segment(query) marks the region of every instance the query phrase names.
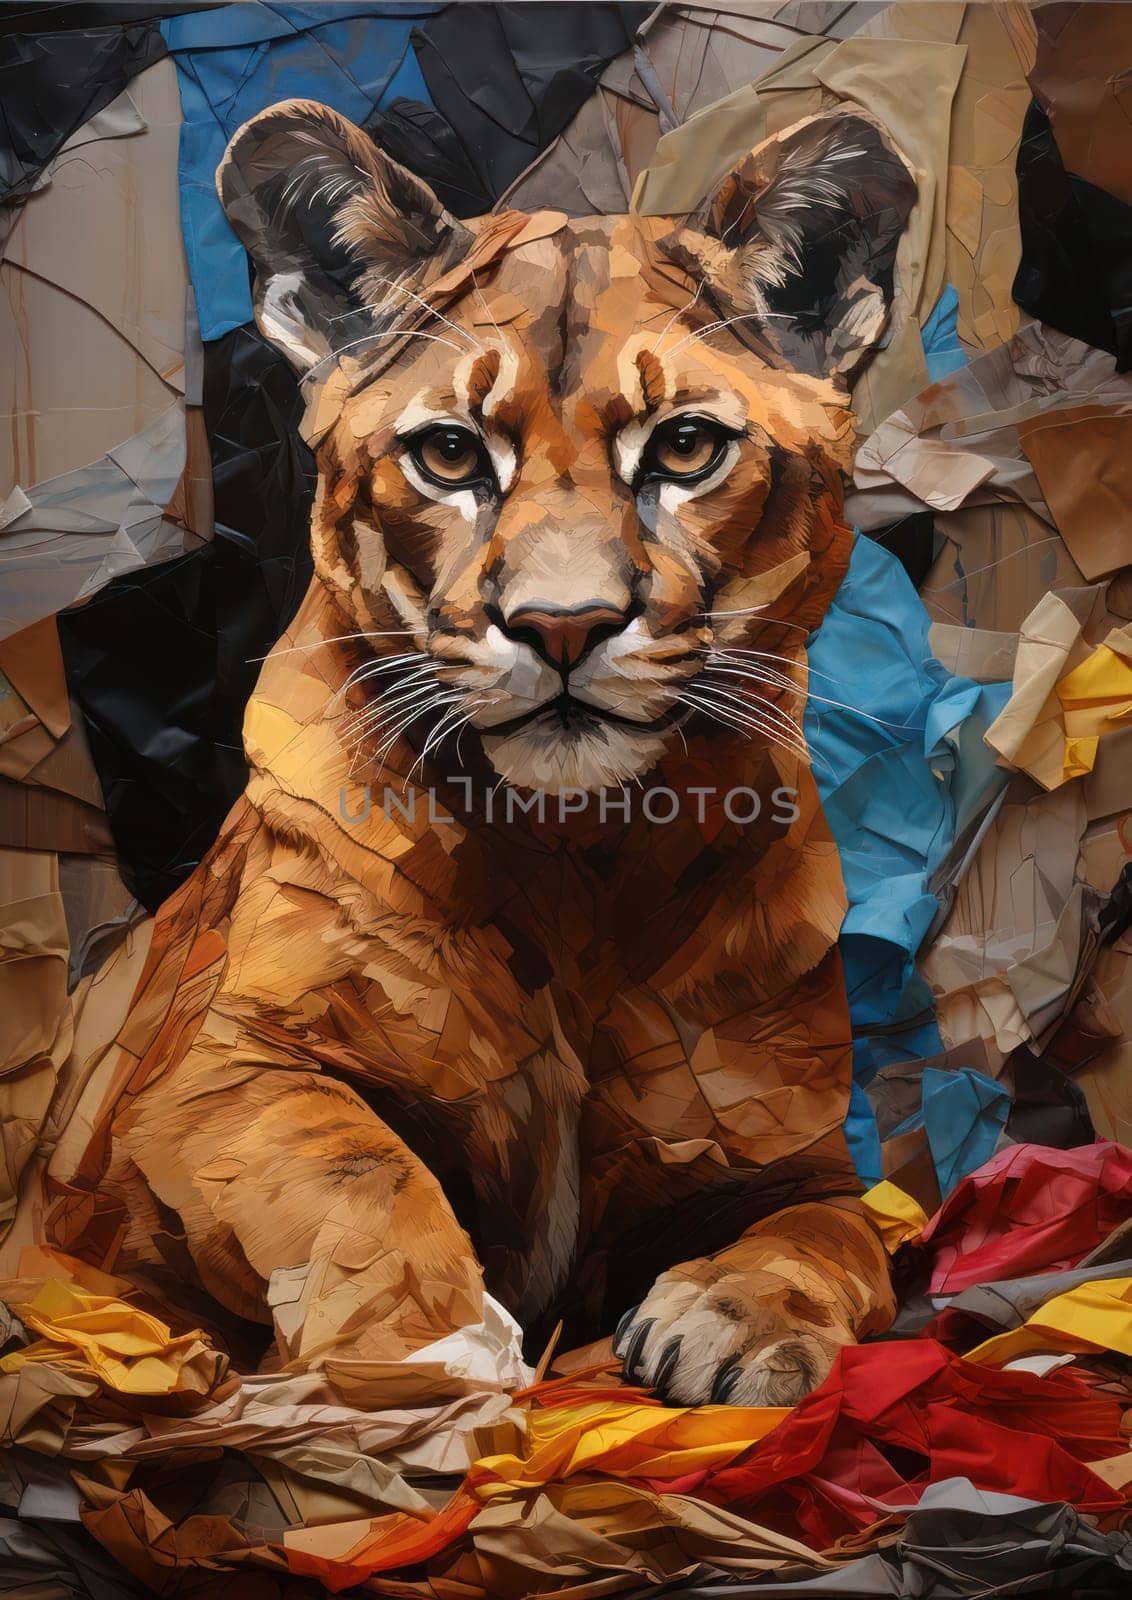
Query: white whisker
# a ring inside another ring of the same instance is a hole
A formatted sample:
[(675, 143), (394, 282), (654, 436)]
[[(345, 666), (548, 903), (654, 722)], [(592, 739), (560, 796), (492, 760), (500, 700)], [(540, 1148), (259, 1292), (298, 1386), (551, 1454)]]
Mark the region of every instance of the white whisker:
[(657, 355), (659, 346), (675, 322), (692, 309), (696, 305), (705, 286), (706, 280), (701, 279), (694, 294), (686, 304), (675, 311), (665, 324), (653, 345), (651, 354)]
[(720, 671), (730, 671), (739, 676), (746, 676), (769, 687), (774, 687), (803, 696), (809, 691), (796, 679), (762, 663), (748, 660), (736, 660), (728, 656), (715, 654), (707, 657), (706, 668)]
[(423, 706), (416, 707), (405, 715), (388, 734), (377, 752), (377, 760), (384, 765), (384, 757), (408, 728), (421, 716), (442, 706), (452, 704), (461, 697), (457, 695), (437, 697)]
[(373, 738), (383, 740), (376, 752), (375, 759), (380, 770), (385, 755), (396, 742), (398, 737), (419, 717), (439, 705), (449, 703), (446, 699), (435, 698), (402, 710), (395, 719), (391, 727), (387, 724), (364, 732), (350, 744), (347, 748), (357, 748)]
[[(732, 610), (715, 610), (703, 612), (697, 615), (706, 620), (710, 620), (721, 617), (734, 617), (748, 615), (767, 610), (769, 602), (757, 606)], [(808, 634), (814, 630), (781, 618), (766, 618), (767, 625), (789, 627)]]
[(364, 663), (354, 670), (336, 693), (335, 698), (343, 695), (357, 683), (367, 682), (383, 673), (400, 669), (404, 670), (407, 664), (416, 661), (424, 664), (425, 660), (420, 651), (411, 651), (392, 657), (378, 658), (374, 661)]
[(463, 347), (442, 336), (421, 331), (399, 327), (374, 332), (360, 337), (332, 350), (309, 368), (306, 377), (310, 378), (329, 363), (335, 362), (348, 351), (360, 345), (373, 343), (383, 339), (399, 336), (409, 339), (418, 338), (441, 343), (460, 354), (464, 354)]
[(457, 762), (462, 764), (461, 743), (463, 735), (481, 701), (479, 696), (472, 703), (457, 732), (456, 741), (456, 754)]
[(406, 709), (416, 701), (425, 701), (441, 686), (436, 679), (425, 682), (417, 682), (388, 698), (381, 698), (349, 719), (344, 730), (346, 736), (358, 734), (360, 730), (369, 730), (387, 720), (390, 715)]
[[(788, 726), (799, 738), (804, 737), (803, 728), (781, 705), (759, 694), (756, 698), (759, 705), (768, 715), (773, 714), (784, 726)], [(710, 686), (715, 692), (732, 693), (742, 698), (746, 697), (743, 690), (733, 689), (730, 685), (724, 686), (712, 684)], [(764, 687), (772, 688), (776, 686), (761, 679), (748, 677), (746, 681), (752, 681)]]
[(753, 740), (752, 735), (712, 707), (703, 702), (694, 699), (683, 692), (676, 697), (680, 703), (706, 717), (711, 721), (729, 730), (738, 732), (749, 741)]
[(728, 327), (738, 322), (752, 320), (761, 323), (771, 320), (793, 320), (785, 314), (778, 314), (767, 311), (744, 313), (717, 320), (691, 332), (666, 353), (669, 357), (673, 356), (688, 344), (694, 342), (700, 342), (710, 334)]
[[(709, 662), (704, 671), (711, 671), (733, 677), (737, 677), (766, 689), (776, 690), (781, 693), (792, 692), (805, 699), (807, 694), (795, 681), (783, 679), (779, 674), (770, 675), (745, 668), (736, 668)], [(781, 716), (787, 719), (801, 733), (801, 728), (797, 722), (777, 701), (772, 702), (764, 696), (760, 696), (768, 708), (773, 704), (775, 711)]]
[(810, 689), (803, 689), (797, 682), (767, 668), (760, 673), (757, 669), (758, 663), (744, 663), (743, 667), (722, 665), (709, 660), (706, 670), (710, 669), (738, 676), (746, 676), (769, 687), (788, 689), (800, 694), (817, 705), (823, 705), (846, 712), (872, 722), (881, 727), (907, 733), (917, 731), (913, 725), (892, 722), (869, 713), (862, 709), (820, 694)]
[(461, 720), (461, 712), (460, 705), (453, 704), (448, 708), (427, 737), (420, 753), (406, 777), (402, 792), (406, 788), (418, 766), (422, 767), (430, 752), (437, 750)]
[(274, 647), (265, 655), (260, 657), (246, 658), (248, 664), (265, 661), (270, 657), (299, 652), (307, 652), (326, 647), (331, 644), (359, 639), (407, 636), (412, 634), (415, 630), (407, 629), (376, 632), (364, 632), (360, 631), (345, 635), (333, 637), (306, 645), (287, 647), (281, 650)]
[(728, 646), (721, 648), (709, 646), (709, 659), (717, 659), (736, 660), (740, 658), (752, 658), (758, 661), (777, 661), (799, 669), (804, 666), (809, 677), (821, 677), (830, 682), (837, 681), (834, 677), (815, 668), (804, 659), (800, 660), (770, 652), (760, 651), (738, 646)]
[(482, 291), (474, 270), (471, 274), (471, 280), (475, 294), (497, 334), (503, 339), (502, 331), (492, 314), (490, 307)]
[(781, 722), (774, 720), (767, 714), (772, 708), (763, 703), (758, 705), (747, 697), (738, 697), (709, 685), (697, 684), (697, 693), (711, 695), (713, 704), (718, 703), (728, 709), (733, 716), (770, 737), (783, 748), (789, 749), (802, 758), (808, 758), (809, 754), (803, 737), (791, 731)]
[[(474, 348), (483, 349), (482, 343), (472, 335), (449, 319), (424, 297), (404, 284), (394, 279), (367, 274), (367, 281), (384, 284), (407, 296), (465, 340)], [(381, 311), (385, 302), (372, 301), (328, 320), (333, 322), (355, 314), (359, 311)]]
[(345, 727), (357, 726), (380, 717), (399, 703), (439, 684), (432, 669), (428, 667), (420, 669), (387, 685), (381, 693), (344, 716)]
[[(375, 705), (380, 703), (389, 695), (400, 691), (416, 680), (428, 675), (435, 676), (436, 670), (435, 664), (431, 658), (417, 658), (417, 665), (407, 668), (403, 666), (396, 678), (385, 684), (378, 695), (357, 709), (356, 714), (363, 714)], [(375, 674), (371, 674), (363, 681), (369, 682)]]
[(781, 729), (788, 737), (804, 743), (804, 733), (798, 723), (778, 706), (761, 695), (753, 695), (740, 689), (706, 682), (702, 679), (695, 680), (695, 687), (700, 691), (725, 700), (748, 713), (758, 715), (765, 721)]

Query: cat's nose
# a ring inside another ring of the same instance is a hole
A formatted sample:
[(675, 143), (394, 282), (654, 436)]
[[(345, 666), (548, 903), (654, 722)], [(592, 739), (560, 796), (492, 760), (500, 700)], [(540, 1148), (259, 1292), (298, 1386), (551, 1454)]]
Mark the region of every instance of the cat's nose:
[(537, 600), (519, 608), (506, 619), (505, 628), (509, 635), (527, 644), (554, 668), (566, 675), (591, 650), (603, 640), (619, 632), (629, 620), (628, 613), (604, 603), (594, 602), (568, 608)]

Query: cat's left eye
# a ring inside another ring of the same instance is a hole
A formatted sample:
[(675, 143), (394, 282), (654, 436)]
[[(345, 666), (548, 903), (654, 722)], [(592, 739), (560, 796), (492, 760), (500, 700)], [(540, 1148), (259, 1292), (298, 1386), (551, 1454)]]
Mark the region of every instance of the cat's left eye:
[(494, 481), (490, 458), (482, 441), (472, 430), (455, 425), (442, 424), (430, 428), (409, 440), (409, 451), (418, 469), (426, 479), (440, 487), (449, 488), (469, 486)]
[(682, 416), (661, 424), (652, 432), (641, 462), (643, 477), (683, 480), (697, 479), (705, 475), (717, 465), (733, 432), (706, 418)]

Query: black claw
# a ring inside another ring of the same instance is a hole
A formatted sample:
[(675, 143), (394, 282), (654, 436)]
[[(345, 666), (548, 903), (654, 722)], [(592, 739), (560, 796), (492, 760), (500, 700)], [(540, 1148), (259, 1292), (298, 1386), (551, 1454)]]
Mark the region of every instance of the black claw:
[(616, 1326), (612, 1342), (613, 1354), (620, 1355), (619, 1345), (623, 1337), (639, 1308), (639, 1304), (631, 1307), (623, 1314)]
[(720, 1404), (728, 1404), (737, 1385), (741, 1370), (737, 1360), (733, 1360), (727, 1365), (721, 1369), (716, 1378), (710, 1396), (711, 1403)]
[(646, 1339), (656, 1319), (652, 1318), (646, 1320), (637, 1327), (622, 1358), (623, 1373), (632, 1384), (638, 1382), (640, 1375), (637, 1369), (637, 1361), (642, 1352)]
[(652, 1383), (652, 1387), (659, 1392), (663, 1392), (678, 1360), (682, 1344), (682, 1336), (677, 1336), (670, 1340), (663, 1352)]

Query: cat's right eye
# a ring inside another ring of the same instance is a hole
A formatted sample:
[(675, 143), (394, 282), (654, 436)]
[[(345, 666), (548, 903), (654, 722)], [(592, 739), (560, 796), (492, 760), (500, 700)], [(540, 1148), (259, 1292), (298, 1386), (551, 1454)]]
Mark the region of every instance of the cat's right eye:
[(453, 424), (438, 424), (418, 433), (407, 444), (416, 467), (427, 480), (441, 488), (455, 488), (494, 483), (494, 475), (490, 458), (481, 438), (470, 429)]
[(728, 441), (735, 437), (735, 432), (712, 419), (686, 415), (681, 415), (659, 425), (654, 431), (647, 445), (642, 462), (643, 476), (674, 481), (696, 481), (707, 475), (721, 460)]

